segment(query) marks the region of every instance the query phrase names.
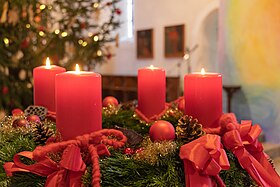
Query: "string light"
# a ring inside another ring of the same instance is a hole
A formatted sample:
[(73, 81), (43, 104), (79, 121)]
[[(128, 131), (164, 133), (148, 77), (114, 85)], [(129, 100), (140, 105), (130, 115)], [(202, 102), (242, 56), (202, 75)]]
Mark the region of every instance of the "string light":
[(97, 56), (102, 56), (102, 51), (100, 50), (97, 51)]
[(99, 2), (98, 4), (97, 2), (93, 4), (94, 9), (95, 8), (98, 8), (99, 6)]
[(42, 31), (39, 31), (39, 35), (42, 37), (46, 34)]
[(8, 38), (4, 38), (3, 41), (7, 47), (9, 44), (9, 39)]
[(93, 39), (96, 43), (99, 39), (99, 38), (96, 34)]
[(32, 26), (30, 24), (26, 24), (26, 28), (28, 29)]
[(43, 4), (41, 5), (40, 6), (40, 10), (44, 10), (46, 7), (47, 6)]
[(55, 34), (59, 34), (60, 32), (59, 28), (58, 30), (57, 28), (54, 32)]
[(78, 40), (78, 42), (81, 46), (83, 44), (83, 40), (79, 39), (81, 40)]
[(63, 32), (62, 31), (61, 36), (64, 37), (68, 36), (68, 33), (67, 32)]
[(93, 35), (93, 33), (89, 32), (88, 35), (88, 37), (92, 37)]
[(83, 47), (87, 46), (87, 44), (88, 44), (85, 40), (82, 44)]

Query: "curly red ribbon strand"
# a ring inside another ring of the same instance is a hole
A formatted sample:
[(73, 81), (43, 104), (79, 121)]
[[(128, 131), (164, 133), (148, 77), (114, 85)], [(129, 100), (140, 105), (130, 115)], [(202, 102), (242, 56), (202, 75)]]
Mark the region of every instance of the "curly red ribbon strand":
[[(8, 176), (12, 176), (13, 173), (18, 171), (29, 172), (42, 176), (47, 176), (46, 187), (56, 186), (61, 187), (65, 186), (78, 187), (82, 186), (81, 182), (81, 178), (86, 168), (86, 166), (82, 158), (80, 150), (81, 152), (88, 151), (92, 165), (92, 187), (100, 187), (100, 168), (98, 160), (100, 155), (105, 155), (109, 156), (110, 154), (106, 146), (111, 146), (115, 149), (123, 147), (127, 140), (121, 131), (110, 129), (104, 129), (102, 130), (76, 137), (75, 139), (61, 142), (53, 143), (43, 146), (37, 146), (33, 152), (26, 151), (16, 154), (14, 157), (14, 163), (10, 162), (4, 164), (5, 171)], [(62, 159), (58, 164), (49, 158), (48, 154), (61, 152), (63, 151)], [(32, 160), (36, 161), (36, 163), (31, 165), (26, 165), (20, 161), (20, 156), (26, 157)], [(112, 136), (116, 139), (111, 139)]]

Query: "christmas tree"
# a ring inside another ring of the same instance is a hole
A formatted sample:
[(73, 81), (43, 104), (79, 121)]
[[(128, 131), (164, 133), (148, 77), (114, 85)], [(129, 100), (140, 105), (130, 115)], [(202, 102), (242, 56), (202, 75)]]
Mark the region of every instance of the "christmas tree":
[(116, 40), (118, 36), (113, 32), (120, 26), (118, 15), (122, 13), (116, 4), (121, 0), (79, 0), (75, 1), (69, 0), (55, 0), (50, 3), (34, 0), (0, 0), (0, 96), (0, 111), (3, 110), (9, 111), (14, 108), (21, 107), (25, 107), (32, 103), (32, 92), (33, 86), (32, 81), (32, 72), (33, 68), (43, 64), (45, 58), (48, 56), (52, 59), (53, 64), (58, 64), (72, 70), (73, 64), (78, 63), (84, 67), (91, 69), (98, 63), (103, 63), (110, 59), (112, 56), (110, 43)]

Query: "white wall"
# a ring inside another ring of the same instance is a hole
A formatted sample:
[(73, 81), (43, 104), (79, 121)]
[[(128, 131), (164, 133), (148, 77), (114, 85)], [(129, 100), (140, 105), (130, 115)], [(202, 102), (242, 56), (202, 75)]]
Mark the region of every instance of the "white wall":
[[(205, 37), (205, 25), (210, 24), (205, 22), (206, 18), (215, 10), (219, 7), (219, 0), (150, 0), (134, 0), (135, 6), (134, 16), (135, 26), (135, 31), (145, 29), (154, 28), (154, 59), (140, 60), (136, 58), (136, 44), (134, 40), (128, 41), (121, 41), (119, 47), (115, 49), (116, 56), (112, 60), (112, 62), (97, 67), (96, 71), (102, 74), (121, 75), (137, 75), (137, 69), (152, 64), (156, 66), (165, 68), (167, 76), (181, 76), (181, 79), (187, 72), (187, 67), (186, 62), (183, 63), (180, 70), (177, 68), (177, 63), (183, 60), (180, 58), (164, 58), (164, 27), (174, 25), (185, 24), (185, 47), (192, 47), (197, 44), (199, 45), (198, 49), (192, 54), (191, 59), (192, 71), (198, 71), (202, 66), (215, 67), (209, 69), (212, 71), (219, 71), (216, 65), (209, 65), (209, 63), (217, 63), (216, 60), (216, 55), (210, 55), (210, 58), (212, 58), (212, 62), (206, 62), (211, 60), (204, 56), (210, 53), (205, 52), (206, 48), (202, 46), (209, 46), (209, 41)], [(216, 51), (216, 46), (210, 46), (209, 51)]]

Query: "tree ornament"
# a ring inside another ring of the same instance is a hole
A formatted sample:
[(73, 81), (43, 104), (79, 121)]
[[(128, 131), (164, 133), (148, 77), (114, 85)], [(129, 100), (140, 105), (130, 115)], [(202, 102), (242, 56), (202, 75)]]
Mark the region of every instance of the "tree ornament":
[(47, 108), (46, 108), (42, 106), (39, 106), (31, 105), (27, 107), (24, 111), (25, 116), (29, 116), (34, 115), (38, 116), (41, 119), (45, 119), (45, 118), (47, 114)]
[(17, 128), (25, 127), (26, 128), (30, 126), (28, 121), (25, 119), (17, 119), (13, 121), (12, 126), (12, 127)]
[(116, 107), (117, 105), (118, 107), (119, 102), (118, 101), (115, 97), (111, 96), (108, 96), (103, 99), (103, 104), (102, 102), (104, 108), (105, 107), (109, 107), (107, 106), (112, 105)]
[(181, 140), (183, 143), (187, 143), (192, 141), (206, 134), (204, 130), (203, 132), (202, 126), (203, 125), (199, 124), (197, 119), (193, 119), (192, 116), (185, 115), (178, 120), (178, 123), (176, 127), (176, 131), (177, 139)]
[(37, 146), (38, 145), (45, 145), (48, 139), (54, 135), (54, 131), (52, 129), (40, 122), (37, 122), (35, 125), (33, 132), (33, 137), (35, 138), (33, 138)]
[(34, 19), (34, 20), (36, 23), (40, 23), (41, 21), (41, 17), (40, 16), (36, 16)]
[(24, 39), (21, 43), (20, 48), (23, 49), (27, 48), (29, 46), (30, 38), (28, 37)]
[(183, 98), (179, 100), (181, 101), (178, 102), (178, 109), (183, 112), (185, 112), (185, 99)]
[(41, 121), (39, 117), (36, 115), (31, 115), (27, 117), (27, 119), (29, 122), (33, 122), (37, 123)]
[(9, 88), (7, 86), (3, 86), (2, 89), (2, 94), (4, 95), (8, 93), (9, 92)]
[(157, 121), (150, 127), (149, 134), (150, 137), (153, 142), (157, 141), (174, 140), (175, 138), (175, 130), (172, 124), (168, 122), (163, 120), (158, 120), (160, 121)]
[(116, 14), (120, 15), (122, 13), (120, 9), (116, 8), (118, 9), (115, 9)]
[(24, 113), (21, 109), (17, 108), (12, 110), (12, 115), (15, 116), (22, 116)]
[(133, 155), (134, 154), (134, 150), (131, 148), (125, 148), (124, 151), (125, 154), (128, 155)]

